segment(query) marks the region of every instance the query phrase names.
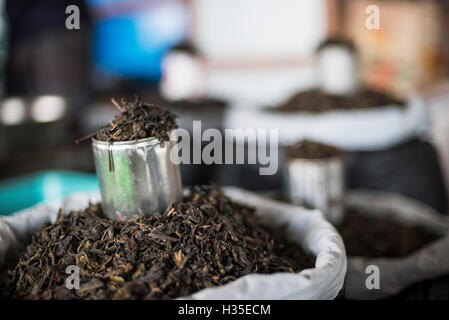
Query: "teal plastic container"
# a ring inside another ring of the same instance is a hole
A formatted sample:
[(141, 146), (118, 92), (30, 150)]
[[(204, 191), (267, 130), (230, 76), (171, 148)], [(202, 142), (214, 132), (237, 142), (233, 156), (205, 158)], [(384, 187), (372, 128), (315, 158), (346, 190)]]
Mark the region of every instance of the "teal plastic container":
[(81, 191), (99, 191), (98, 181), (96, 175), (66, 171), (45, 171), (11, 179), (0, 182), (0, 215), (8, 215), (19, 210), (27, 208), (43, 201), (59, 200), (65, 198), (71, 193)]

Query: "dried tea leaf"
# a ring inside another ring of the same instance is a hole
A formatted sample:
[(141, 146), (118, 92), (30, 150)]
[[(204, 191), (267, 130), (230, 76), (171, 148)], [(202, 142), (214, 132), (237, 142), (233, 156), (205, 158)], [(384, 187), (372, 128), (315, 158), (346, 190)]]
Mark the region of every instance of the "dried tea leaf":
[[(100, 205), (90, 205), (87, 209), (66, 214), (61, 211), (56, 222), (52, 225), (45, 226), (36, 234), (15, 268), (11, 270), (5, 287), (0, 290), (7, 298), (26, 299), (165, 299), (188, 295), (205, 288), (222, 285), (250, 273), (296, 272), (314, 266), (314, 258), (307, 256), (298, 246), (286, 243), (279, 234), (265, 229), (258, 225), (253, 209), (233, 203), (216, 186), (194, 186), (187, 197), (169, 207), (165, 212), (137, 218), (124, 223), (105, 219)], [(77, 265), (80, 269), (80, 289), (67, 289), (65, 282), (68, 276), (65, 271), (68, 265)]]
[(377, 257), (405, 257), (435, 240), (441, 237), (419, 226), (412, 226), (403, 224), (398, 221), (391, 218), (382, 218), (365, 214), (354, 209), (348, 209), (342, 222), (337, 228), (344, 241), (347, 253), (350, 256)]
[(135, 96), (135, 102), (129, 102), (123, 100), (119, 103), (113, 99), (111, 100), (120, 112), (107, 126), (100, 129), (95, 135), (96, 140), (109, 142), (120, 141), (127, 141), (153, 137), (157, 139), (162, 143), (169, 140), (169, 135), (172, 130), (177, 128), (176, 116), (164, 108), (151, 104), (143, 103), (141, 98)]
[(270, 108), (269, 110), (279, 112), (307, 112), (314, 113), (327, 112), (335, 110), (369, 109), (393, 104), (402, 107), (406, 106), (404, 102), (387, 93), (381, 92), (368, 88), (363, 88), (352, 95), (343, 96), (327, 94), (318, 89), (313, 89), (301, 91), (294, 95), (286, 102), (274, 108)]

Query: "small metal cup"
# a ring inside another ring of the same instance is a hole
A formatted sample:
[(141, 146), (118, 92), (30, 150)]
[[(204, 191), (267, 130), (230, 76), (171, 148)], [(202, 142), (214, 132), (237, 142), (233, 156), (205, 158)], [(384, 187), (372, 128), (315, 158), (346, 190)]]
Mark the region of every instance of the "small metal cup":
[(110, 220), (125, 221), (135, 217), (164, 211), (170, 204), (182, 198), (182, 187), (179, 166), (172, 163), (170, 159), (170, 150), (177, 147), (173, 134), (171, 140), (164, 142), (163, 148), (157, 139), (149, 138), (130, 141), (109, 143), (92, 139), (92, 144), (97, 175), (99, 182), (104, 213)]
[(304, 206), (308, 208), (320, 209), (331, 223), (337, 225), (342, 221), (344, 213), (344, 194), (345, 186), (343, 157), (340, 155), (324, 159), (307, 159), (289, 158), (284, 173), (284, 185), (285, 193), (290, 201), (294, 204)]

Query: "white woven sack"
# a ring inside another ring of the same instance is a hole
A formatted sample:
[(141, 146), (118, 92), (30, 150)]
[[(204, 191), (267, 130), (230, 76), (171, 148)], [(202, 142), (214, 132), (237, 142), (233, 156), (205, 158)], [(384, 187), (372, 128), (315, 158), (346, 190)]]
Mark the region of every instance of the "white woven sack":
[[(341, 238), (336, 231), (323, 217), (321, 212), (308, 210), (295, 206), (274, 201), (269, 199), (241, 189), (230, 187), (225, 189), (225, 193), (233, 200), (240, 203), (255, 207), (262, 223), (275, 227), (286, 226), (286, 235), (288, 239), (301, 245), (307, 252), (317, 256), (315, 268), (307, 269), (297, 273), (253, 274), (242, 277), (232, 282), (220, 287), (205, 289), (183, 299), (331, 299), (335, 298), (343, 286), (347, 265), (344, 246)], [(3, 251), (3, 256), (11, 249), (17, 248), (21, 241), (25, 240), (43, 224), (48, 221), (52, 222), (56, 219), (59, 206), (67, 211), (85, 208), (89, 202), (99, 202), (99, 194), (85, 194), (79, 193), (71, 196), (66, 201), (40, 204), (7, 217), (0, 219), (0, 267), (5, 261), (1, 260)]]
[(310, 113), (277, 113), (258, 108), (233, 108), (228, 110), (225, 117), (225, 127), (243, 129), (274, 129), (278, 131), (279, 144), (284, 146), (293, 144), (303, 139), (310, 139), (320, 142), (334, 145), (348, 151), (370, 151), (386, 149), (414, 137), (425, 136), (429, 128), (429, 121), (426, 107), (423, 101), (417, 97), (412, 97), (405, 108), (401, 108), (395, 105), (388, 105), (383, 107), (363, 110), (346, 110), (326, 112), (314, 114)]
[[(348, 257), (348, 269), (345, 287), (345, 296), (350, 299), (376, 299), (385, 298), (398, 293), (416, 282), (436, 278), (449, 273), (449, 218), (439, 214), (426, 205), (415, 200), (394, 194), (375, 191), (367, 191), (362, 190), (348, 192), (345, 202), (347, 206), (358, 209), (362, 212), (375, 216), (395, 219), (404, 224), (422, 226), (443, 237), (425, 246), (409, 256), (401, 258), (382, 258)], [(366, 285), (367, 278), (370, 274), (366, 268), (371, 265), (377, 266), (379, 270), (379, 289), (374, 288), (368, 289)]]

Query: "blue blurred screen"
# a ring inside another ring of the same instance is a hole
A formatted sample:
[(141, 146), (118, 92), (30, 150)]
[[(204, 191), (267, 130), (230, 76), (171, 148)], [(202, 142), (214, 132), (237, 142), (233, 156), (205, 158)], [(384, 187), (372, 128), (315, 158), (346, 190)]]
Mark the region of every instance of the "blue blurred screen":
[(161, 59), (166, 51), (175, 44), (183, 40), (187, 32), (188, 24), (188, 17), (186, 7), (178, 0), (88, 0), (87, 2), (94, 18), (93, 43), (93, 58), (97, 66), (110, 72), (117, 73), (124, 76), (154, 80), (158, 80), (161, 75)]

